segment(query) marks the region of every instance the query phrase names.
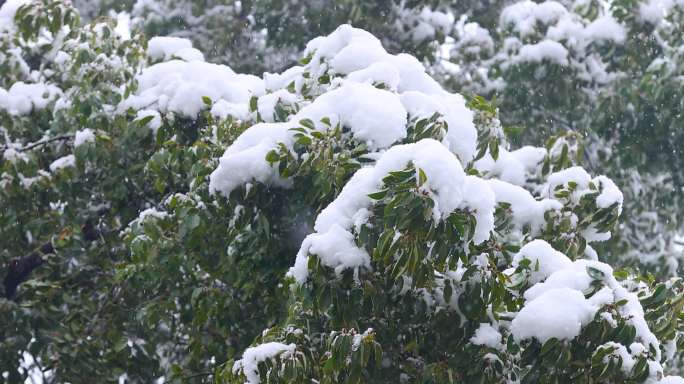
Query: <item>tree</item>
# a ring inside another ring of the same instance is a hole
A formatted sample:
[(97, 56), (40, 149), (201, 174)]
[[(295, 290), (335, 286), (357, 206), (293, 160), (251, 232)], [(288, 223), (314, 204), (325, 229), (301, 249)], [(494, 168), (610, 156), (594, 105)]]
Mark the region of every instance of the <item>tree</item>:
[[(339, 23), (350, 22), (377, 35), (391, 53), (408, 52), (429, 64), (429, 70), (447, 89), (471, 96), (482, 95), (489, 99), (496, 98), (501, 109), (501, 118), (514, 143), (543, 145), (549, 136), (572, 131), (580, 141), (578, 157), (585, 166), (601, 169), (623, 187), (626, 198), (624, 230), (600, 247), (605, 259), (646, 269), (660, 276), (676, 275), (683, 254), (677, 240), (682, 229), (677, 217), (681, 215), (681, 183), (678, 127), (682, 108), (680, 55), (682, 12), (681, 3), (651, 0), (629, 1), (512, 1), (354, 2), (318, 2), (314, 5), (284, 1), (241, 2), (238, 8), (229, 0), (203, 4), (181, 0), (154, 3), (118, 4), (117, 10), (125, 9), (133, 14), (134, 24), (150, 34), (170, 34), (191, 38), (210, 60), (231, 63), (231, 67), (257, 74), (265, 70), (278, 72), (296, 58), (296, 51), (316, 36), (330, 33)], [(110, 11), (115, 5), (102, 1), (85, 3), (82, 8), (91, 9), (95, 3), (100, 14)], [(229, 22), (211, 22), (216, 19), (235, 21)]]
[(350, 23), (368, 29), (380, 37), (391, 51), (408, 51), (419, 57), (434, 60), (438, 45), (451, 30), (454, 20), (450, 12), (444, 12), (447, 3), (440, 1), (361, 1), (357, 0), (308, 2), (259, 0), (238, 2), (227, 0), (189, 1), (185, 0), (139, 1), (114, 2), (107, 0), (95, 1), (76, 1), (76, 6), (91, 18), (122, 12), (131, 15), (134, 26), (151, 36), (161, 35), (187, 38), (206, 55), (209, 61), (220, 63), (231, 63), (231, 67), (241, 72), (260, 74), (265, 71), (279, 72), (295, 63), (301, 50), (309, 40), (321, 35), (331, 33), (339, 24)]
[[(295, 197), (319, 192), (310, 180), (336, 178), (340, 168), (330, 169), (330, 159), (340, 161), (341, 169), (355, 169), (370, 150), (389, 149), (371, 157), (371, 166), (359, 169), (315, 219), (314, 233), (306, 237), (288, 274), (290, 290), (288, 317), (280, 325), (264, 332), (239, 360), (222, 371), (229, 382), (303, 382), (312, 378), (319, 382), (390, 382), (398, 380), (424, 382), (522, 381), (578, 382), (659, 380), (654, 367), (658, 346), (635, 360), (634, 350), (649, 351), (647, 339), (653, 339), (638, 304), (637, 293), (629, 293), (614, 276), (627, 277), (597, 260), (590, 244), (605, 237), (617, 221), (623, 198), (610, 180), (601, 176), (592, 179), (581, 167), (567, 167), (568, 142), (561, 137), (546, 149), (529, 147), (510, 152), (494, 108), (477, 98), (469, 106), (477, 111), (478, 141), (465, 104), (434, 85), (423, 69), (382, 51), (373, 36), (343, 26), (329, 36), (309, 45), (301, 79), (292, 82), (294, 89), (318, 96), (285, 123), (264, 123), (246, 130), (227, 150), (211, 179), (210, 188), (225, 196), (244, 195), (242, 184), (255, 181), (290, 186)], [(391, 119), (402, 105), (408, 110), (409, 124)], [(361, 51), (372, 63), (354, 63), (348, 54)], [(247, 174), (233, 172), (261, 160), (273, 167), (250, 166)], [(676, 328), (676, 311), (660, 321)], [(395, 68), (398, 75), (392, 82), (389, 69), (373, 72), (373, 67)], [(638, 340), (646, 344), (639, 349), (619, 345)], [(379, 85), (382, 90), (353, 83), (356, 79)], [(553, 304), (563, 300), (562, 311)]]
[(543, 143), (548, 137), (570, 131), (578, 133), (578, 159), (587, 166), (611, 176), (625, 193), (625, 222), (612, 240), (599, 246), (604, 259), (624, 265), (637, 265), (661, 276), (680, 274), (681, 247), (676, 244), (682, 225), (679, 221), (682, 193), (679, 146), (681, 141), (678, 117), (682, 111), (680, 82), (683, 9), (678, 2), (630, 1), (600, 2), (547, 1), (543, 2), (519, 1), (502, 8), (498, 21), (471, 19), (464, 19), (457, 23), (451, 58), (460, 67), (448, 75), (453, 88), (465, 93), (473, 93), (496, 99), (501, 108), (501, 120), (514, 135), (513, 142)]
[[(183, 38), (131, 36), (110, 18), (82, 24), (75, 9), (60, 0), (12, 1), (2, 5), (0, 39), (3, 70), (0, 82), (0, 123), (3, 127), (0, 226), (8, 245), (2, 251), (3, 294), (0, 300), (0, 374), (11, 383), (39, 373), (48, 382), (119, 381), (148, 382), (160, 377), (172, 381), (251, 382), (317, 378), (321, 381), (395, 380), (434, 381), (482, 379), (495, 382), (510, 378), (565, 380), (570, 373), (584, 380), (629, 381), (657, 380), (677, 369), (682, 298), (681, 279), (659, 280), (599, 263), (594, 247), (598, 240), (615, 233), (623, 203), (619, 189), (607, 177), (591, 176), (574, 162), (580, 152), (575, 133), (551, 138), (546, 148), (524, 146), (514, 151), (499, 119), (499, 109), (479, 97), (465, 98), (443, 90), (414, 56), (389, 54), (372, 34), (344, 25), (308, 44), (300, 65), (261, 78), (202, 60), (204, 55)], [(547, 316), (559, 327), (539, 325), (538, 316)], [(557, 309), (556, 299), (569, 304)]]

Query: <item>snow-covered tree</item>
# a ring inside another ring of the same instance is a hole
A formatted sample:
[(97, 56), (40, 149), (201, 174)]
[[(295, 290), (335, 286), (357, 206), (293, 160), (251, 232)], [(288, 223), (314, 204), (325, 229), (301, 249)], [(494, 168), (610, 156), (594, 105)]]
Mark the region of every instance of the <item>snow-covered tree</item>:
[(605, 258), (623, 264), (640, 264), (657, 274), (672, 275), (677, 273), (682, 254), (677, 238), (682, 232), (681, 214), (682, 182), (680, 147), (682, 142), (682, 51), (684, 23), (684, 4), (676, 1), (643, 0), (639, 1), (518, 1), (501, 8), (498, 18), (481, 19), (460, 17), (450, 44), (452, 64), (442, 72), (455, 90), (497, 98), (503, 125), (515, 135), (513, 142), (543, 143), (550, 136), (570, 132), (579, 133), (578, 156), (569, 159), (591, 168), (601, 169), (623, 187), (625, 195), (625, 220), (614, 239), (600, 246)]
[[(681, 349), (683, 286), (680, 278), (661, 279), (602, 262), (601, 242), (621, 232), (619, 225), (626, 206), (621, 189), (595, 165), (590, 174), (574, 160), (583, 155), (580, 134), (573, 132), (550, 136), (546, 147), (513, 145), (500, 118), (508, 107), (446, 91), (412, 54), (388, 54), (381, 39), (345, 24), (307, 43), (299, 65), (258, 77), (205, 61), (207, 55), (179, 36), (147, 38), (126, 29), (123, 20), (99, 19), (84, 25), (71, 5), (57, 0), (11, 0), (0, 7), (0, 111), (1, 139), (0, 211), (2, 278), (0, 305), (0, 375), (10, 383), (41, 375), (44, 382), (124, 381), (129, 382), (212, 380), (219, 382), (557, 382), (682, 382), (675, 375)], [(497, 20), (491, 13), (474, 8), (483, 20)]]
[(218, 1), (203, 3), (180, 0), (118, 2), (100, 1), (76, 3), (91, 16), (125, 10), (132, 15), (133, 25), (150, 33), (191, 38), (210, 61), (230, 63), (233, 69), (259, 74), (264, 70), (279, 72), (296, 58), (298, 49), (315, 36), (330, 33), (337, 25), (347, 22), (375, 33), (389, 52), (408, 52), (429, 64), (427, 69), (451, 91), (497, 99), (503, 124), (514, 143), (543, 145), (549, 136), (571, 131), (581, 133), (577, 163), (601, 169), (622, 185), (626, 195), (625, 218), (621, 232), (600, 247), (605, 258), (644, 267), (661, 276), (677, 274), (683, 254), (678, 239), (683, 231), (680, 221), (683, 178), (680, 168), (682, 93), (682, 3), (671, 0), (606, 1), (602, 0), (516, 1), (512, 0), (403, 2), (332, 2), (266, 1), (248, 2)]
[[(336, 182), (322, 191), (340, 190), (314, 220), (313, 233), (305, 238), (287, 275), (290, 292), (287, 319), (260, 335), (256, 345), (246, 350), (242, 358), (223, 370), (229, 382), (298, 382), (313, 379), (319, 382), (508, 382), (513, 381), (538, 382), (657, 381), (662, 379), (659, 340), (648, 325), (652, 293), (638, 293), (649, 285), (630, 278), (598, 261), (591, 244), (609, 237), (622, 208), (622, 195), (612, 181), (604, 176), (593, 177), (580, 167), (569, 167), (561, 160), (569, 145), (563, 137), (548, 149), (532, 147), (510, 150), (494, 109), (478, 98), (467, 105), (460, 96), (446, 92), (430, 78), (420, 64), (408, 56), (387, 54), (372, 35), (343, 26), (327, 37), (314, 40), (307, 45), (305, 64), (280, 97), (282, 101), (298, 93), (316, 97), (283, 122), (264, 122), (247, 129), (228, 148), (210, 179), (209, 190), (228, 198), (259, 193), (262, 184), (289, 189), (293, 198), (309, 195), (319, 207), (320, 179)], [(678, 321), (677, 309), (659, 321), (672, 338)], [(668, 287), (678, 290), (678, 279)]]
[(265, 0), (249, 1), (215, 0), (194, 1), (188, 0), (145, 0), (114, 2), (107, 0), (76, 0), (76, 6), (92, 19), (100, 15), (113, 15), (118, 13), (130, 19), (133, 25), (149, 35), (165, 35), (190, 39), (206, 56), (209, 62), (230, 63), (232, 68), (247, 73), (260, 74), (265, 70), (278, 72), (296, 62), (300, 51), (310, 39), (332, 32), (341, 23), (350, 23), (370, 30), (381, 38), (384, 44), (392, 51), (408, 51), (421, 58), (425, 57), (433, 60), (440, 44), (452, 29), (454, 21), (452, 12), (448, 11), (448, 1), (365, 1), (359, 0), (337, 1), (279, 1)]

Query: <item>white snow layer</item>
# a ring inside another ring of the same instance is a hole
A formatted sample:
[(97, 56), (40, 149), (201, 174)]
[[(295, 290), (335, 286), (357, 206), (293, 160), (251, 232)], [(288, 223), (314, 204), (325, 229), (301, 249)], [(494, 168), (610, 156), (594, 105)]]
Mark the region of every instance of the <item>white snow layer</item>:
[(54, 173), (64, 168), (73, 167), (76, 165), (75, 156), (72, 154), (57, 159), (50, 164), (49, 167), (50, 171)]
[(553, 249), (546, 241), (537, 239), (530, 242), (523, 246), (518, 253), (514, 256), (512, 264), (514, 268), (519, 266), (521, 261), (525, 259), (529, 260), (532, 271), (529, 279), (531, 283), (537, 283), (545, 279), (553, 273), (559, 270), (567, 268), (572, 264), (571, 260), (564, 254)]
[[(636, 294), (628, 291), (614, 278), (612, 269), (609, 265), (597, 261), (583, 260), (572, 261), (563, 254), (555, 250), (547, 243), (542, 240), (534, 240), (523, 247), (513, 260), (514, 267), (524, 258), (530, 259), (533, 271), (529, 279), (534, 285), (524, 292), (525, 304), (511, 323), (511, 332), (517, 341), (534, 337), (542, 343), (550, 339), (571, 340), (579, 335), (583, 326), (590, 322), (602, 306), (624, 300), (627, 303), (619, 307), (620, 314), (636, 329), (636, 342), (629, 349), (641, 348), (647, 351), (650, 344), (657, 350), (656, 360), (660, 359), (659, 342), (646, 323), (643, 309)], [(587, 299), (584, 293), (588, 291), (597, 275), (604, 287)], [(593, 276), (589, 274), (590, 268), (597, 273)], [(663, 367), (655, 367), (661, 371)]]
[(202, 97), (208, 97), (216, 104), (225, 103), (232, 105), (246, 106), (252, 96), (258, 96), (264, 94), (264, 83), (262, 79), (252, 75), (237, 74), (227, 66), (208, 63), (201, 61), (186, 62), (181, 60), (172, 60), (147, 67), (141, 74), (137, 76), (138, 86), (138, 94), (132, 95), (119, 105), (119, 110), (122, 112), (130, 108), (135, 110), (146, 109), (153, 109), (163, 113), (173, 112), (193, 119), (206, 106)]
[(0, 109), (4, 109), (12, 115), (25, 115), (34, 110), (44, 109), (48, 104), (62, 94), (62, 91), (54, 85), (41, 83), (29, 84), (20, 81), (15, 83), (7, 90), (0, 87)]
[(17, 11), (22, 5), (29, 3), (29, 0), (7, 0), (0, 8), (0, 31), (8, 30), (14, 27), (14, 18)]
[[(312, 102), (290, 118), (289, 122), (266, 125), (256, 125), (248, 130), (225, 152), (216, 171), (211, 175), (210, 190), (228, 195), (235, 188), (247, 182), (255, 181), (280, 185), (287, 185), (285, 181), (278, 179), (277, 171), (265, 162), (265, 155), (280, 143), (291, 146), (293, 141), (293, 134), (289, 129), (297, 126), (301, 119), (311, 119), (320, 131), (328, 128), (319, 121), (324, 117), (329, 118), (333, 125), (339, 122), (350, 129), (355, 139), (366, 143), (371, 150), (381, 150), (406, 137), (407, 118), (420, 117), (430, 117), (436, 112), (441, 114), (449, 127), (444, 142), (459, 158), (464, 166), (475, 155), (477, 134), (473, 121), (473, 112), (468, 109), (462, 96), (446, 92), (426, 73), (423, 65), (410, 55), (391, 55), (386, 52), (378, 40), (368, 32), (343, 25), (328, 36), (312, 40), (307, 46), (306, 53), (312, 55), (312, 59), (305, 69), (311, 73), (310, 78), (317, 78), (330, 70), (334, 75), (349, 75), (337, 81), (337, 86), (330, 87)], [(278, 99), (290, 104), (295, 102), (291, 94), (277, 91), (259, 99), (258, 109), (265, 121), (272, 121), (273, 109)], [(300, 67), (286, 75), (265, 75), (268, 90), (281, 87), (293, 82), (302, 81)], [(377, 89), (372, 84), (384, 84), (389, 90)]]
[(75, 134), (74, 143), (74, 147), (78, 147), (87, 143), (91, 143), (95, 141), (95, 135), (92, 129), (86, 128), (85, 129), (77, 131)]
[(572, 339), (580, 334), (581, 328), (592, 320), (597, 308), (588, 301), (581, 292), (567, 288), (560, 288), (548, 291), (525, 305), (512, 321), (511, 331), (517, 341), (533, 337), (543, 343), (551, 338), (566, 340)]
[(563, 66), (568, 65), (568, 50), (561, 44), (552, 40), (544, 40), (536, 44), (524, 45), (515, 60), (521, 62), (540, 62), (547, 60), (553, 63)]
[(411, 115), (420, 112), (429, 116), (438, 111), (444, 116), (449, 128), (445, 141), (452, 151), (457, 154), (464, 164), (471, 160), (475, 152), (477, 132), (472, 121), (472, 112), (465, 107), (465, 101), (461, 95), (446, 92), (425, 70), (424, 66), (413, 56), (406, 54), (392, 55), (386, 52), (379, 40), (371, 34), (363, 30), (354, 28), (348, 25), (342, 25), (329, 35), (314, 39), (307, 44), (305, 54), (313, 56), (307, 66), (314, 79), (328, 71), (338, 75), (348, 75), (347, 80), (382, 83), (401, 95), (412, 91), (421, 94), (406, 98), (402, 97), (402, 101)]
[(479, 327), (476, 331), (474, 336), (470, 340), (471, 344), (486, 346), (498, 350), (503, 350), (504, 346), (502, 342), (502, 335), (498, 330), (488, 323), (481, 323)]
[(148, 54), (150, 58), (157, 60), (169, 60), (173, 58), (179, 58), (188, 61), (204, 61), (204, 56), (200, 51), (192, 47), (192, 44), (190, 40), (184, 38), (160, 36), (157, 36), (150, 39), (148, 43)]
[(258, 369), (258, 364), (284, 354), (292, 354), (295, 350), (295, 344), (288, 344), (290, 345), (274, 342), (269, 342), (253, 347), (247, 348), (243, 354), (242, 358), (234, 363), (233, 368), (233, 373), (236, 373), (241, 370), (245, 376), (246, 380), (246, 384), (259, 384), (261, 381)]

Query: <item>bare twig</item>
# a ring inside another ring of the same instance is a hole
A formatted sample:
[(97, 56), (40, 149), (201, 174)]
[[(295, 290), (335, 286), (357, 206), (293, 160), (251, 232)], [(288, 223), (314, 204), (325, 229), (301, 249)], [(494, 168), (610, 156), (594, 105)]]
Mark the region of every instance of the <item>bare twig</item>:
[[(209, 371), (207, 372), (202, 372), (193, 374), (180, 378), (181, 382), (186, 382), (191, 379), (201, 377), (209, 376), (213, 374), (213, 372)], [(173, 380), (168, 380), (164, 381), (164, 384), (172, 383), (171, 382), (176, 379), (171, 379)]]
[[(61, 135), (57, 136), (47, 139), (38, 141), (16, 149), (19, 152), (23, 152), (34, 148), (40, 146), (51, 143), (56, 141), (67, 140), (74, 138), (74, 135), (70, 134)], [(11, 148), (7, 145), (2, 148), (4, 150)]]

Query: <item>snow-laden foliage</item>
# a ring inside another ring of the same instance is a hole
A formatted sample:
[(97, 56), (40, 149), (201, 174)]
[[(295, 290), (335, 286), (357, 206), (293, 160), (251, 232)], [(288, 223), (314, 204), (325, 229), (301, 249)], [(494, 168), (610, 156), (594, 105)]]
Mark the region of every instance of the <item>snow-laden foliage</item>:
[(89, 18), (117, 13), (128, 20), (136, 27), (150, 35), (166, 35), (191, 40), (196, 48), (200, 49), (211, 62), (230, 63), (232, 68), (246, 73), (259, 74), (265, 70), (278, 70), (287, 67), (298, 59), (299, 52), (309, 40), (332, 31), (339, 25), (346, 22), (369, 29), (380, 37), (391, 51), (407, 50), (421, 57), (434, 57), (438, 44), (452, 29), (454, 22), (453, 13), (448, 11), (446, 5), (427, 4), (419, 1), (386, 1), (382, 2), (357, 0), (343, 1), (242, 1), (206, 0), (201, 2), (184, 0), (138, 0), (134, 1), (88, 0), (74, 0), (75, 5)]
[(679, 239), (684, 231), (680, 221), (684, 181), (681, 152), (682, 77), (683, 3), (677, 0), (558, 0), (540, 1), (518, 0), (458, 1), (445, 0), (426, 2), (402, 1), (380, 2), (370, 1), (320, 2), (282, 1), (236, 2), (220, 0), (199, 3), (186, 0), (119, 2), (100, 0), (75, 3), (91, 17), (122, 11), (117, 17), (152, 35), (165, 34), (190, 38), (211, 62), (229, 62), (232, 68), (259, 74), (263, 69), (279, 72), (295, 60), (298, 50), (314, 37), (330, 33), (339, 23), (350, 22), (375, 34), (389, 52), (408, 52), (429, 64), (428, 71), (448, 89), (467, 95), (478, 94), (497, 101), (502, 122), (516, 143), (542, 145), (550, 136), (572, 131), (580, 134), (578, 157), (571, 159), (588, 168), (600, 169), (622, 185), (626, 196), (624, 229), (601, 247), (604, 258), (645, 268), (661, 277), (681, 273), (680, 260), (684, 255)]
[(683, 254), (677, 240), (682, 231), (680, 219), (683, 180), (681, 171), (682, 119), (682, 54), (684, 46), (684, 3), (677, 1), (646, 0), (638, 1), (568, 1), (510, 1), (498, 9), (498, 19), (461, 17), (455, 24), (455, 32), (449, 45), (451, 64), (442, 72), (455, 89), (498, 98), (502, 121), (516, 136), (515, 141), (542, 143), (549, 135), (572, 131), (585, 136), (578, 143), (577, 157), (571, 160), (607, 173), (622, 187), (626, 197), (624, 222), (613, 240), (601, 246), (604, 256), (613, 262), (644, 266), (658, 275), (674, 275), (681, 272), (679, 264)]
[[(387, 53), (380, 38), (345, 24), (307, 43), (299, 65), (258, 77), (204, 60), (209, 56), (178, 36), (146, 38), (107, 18), (84, 24), (66, 2), (11, 0), (0, 7), (0, 66), (0, 115), (2, 154), (0, 179), (3, 279), (0, 303), (0, 373), (5, 381), (20, 382), (39, 374), (47, 382), (126, 381), (213, 379), (217, 382), (560, 382), (675, 382), (681, 339), (684, 287), (678, 277), (663, 281), (602, 262), (601, 244), (617, 234), (629, 203), (616, 183), (595, 168), (589, 172), (576, 163), (582, 153), (581, 138), (573, 132), (551, 137), (545, 147), (514, 146), (498, 115), (506, 112), (478, 97), (465, 97), (445, 90), (413, 55)], [(409, 39), (433, 38), (415, 15), (440, 23), (451, 22), (427, 10), (403, 15), (416, 29), (405, 29)], [(554, 43), (532, 44), (521, 63), (546, 64), (547, 45), (564, 66), (562, 51)], [(522, 8), (509, 14), (517, 21), (539, 16)], [(489, 20), (489, 12), (473, 11)]]
[[(659, 381), (663, 376), (661, 343), (649, 327), (636, 281), (618, 282), (611, 267), (597, 260), (591, 242), (608, 239), (621, 211), (623, 195), (606, 176), (593, 177), (580, 167), (566, 168), (554, 158), (556, 150), (530, 147), (510, 152), (504, 136), (493, 128), (496, 112), (481, 102), (471, 103), (480, 119), (461, 105), (442, 101), (453, 98), (404, 56), (387, 55), (367, 33), (344, 26), (327, 37), (314, 40), (307, 49), (303, 67), (287, 86), (292, 92), (319, 95), (279, 123), (262, 123), (248, 129), (229, 146), (211, 177), (210, 190), (225, 196), (241, 195), (261, 184), (294, 190), (311, 190), (312, 169), (320, 178), (351, 178), (334, 186), (340, 193), (319, 213), (289, 272), (291, 289), (287, 320), (260, 336), (258, 344), (244, 352), (249, 357), (267, 345), (282, 346), (262, 355), (257, 365), (239, 359), (228, 374), (237, 382), (316, 380), (322, 382), (395, 380), (460, 381), (573, 380), (583, 382), (604, 379), (614, 380)], [(489, 123), (480, 128), (480, 140), (487, 139), (484, 146), (466, 139), (476, 121)], [(406, 115), (405, 129), (386, 116), (378, 123), (373, 116)], [(328, 105), (329, 95), (351, 95)], [(414, 100), (435, 100), (416, 109)], [(349, 117), (347, 102), (359, 113)], [(330, 175), (330, 161), (341, 163)], [(667, 322), (676, 327), (675, 311)], [(439, 110), (439, 105), (451, 105), (450, 111)], [(360, 79), (374, 87), (356, 85)], [(373, 124), (373, 135), (368, 135), (368, 124)]]

